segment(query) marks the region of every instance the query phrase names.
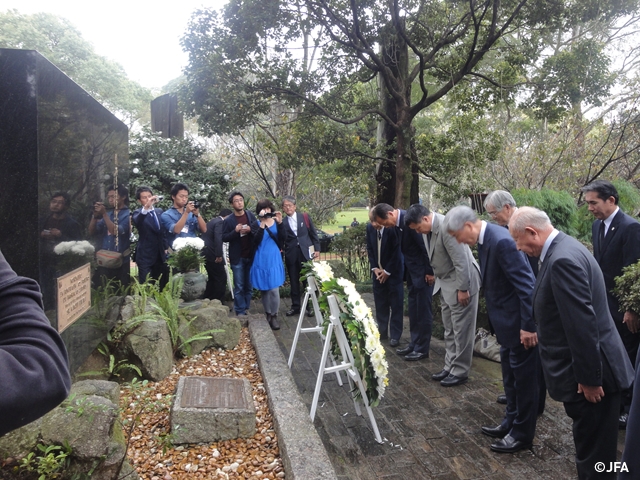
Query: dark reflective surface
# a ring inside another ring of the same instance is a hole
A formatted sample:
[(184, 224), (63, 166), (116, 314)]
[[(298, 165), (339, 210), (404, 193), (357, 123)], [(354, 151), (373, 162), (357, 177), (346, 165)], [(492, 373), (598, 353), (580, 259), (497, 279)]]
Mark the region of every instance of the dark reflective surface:
[[(53, 250), (62, 242), (87, 240), (99, 250), (104, 243), (102, 235), (88, 235), (94, 202), (102, 202), (109, 208), (106, 186), (114, 183), (116, 154), (118, 158), (118, 183), (126, 185), (128, 181), (128, 129), (123, 123), (43, 57), (35, 51), (0, 49), (0, 166), (3, 182), (0, 191), (0, 248), (11, 265), (19, 274), (36, 279), (41, 285), (47, 314), (57, 328), (56, 299), (56, 278), (91, 260), (91, 255), (83, 257), (71, 252), (59, 254)], [(106, 334), (113, 321), (93, 309), (64, 331), (63, 337), (67, 345), (73, 370), (79, 366)], [(128, 271), (128, 261), (124, 268)]]

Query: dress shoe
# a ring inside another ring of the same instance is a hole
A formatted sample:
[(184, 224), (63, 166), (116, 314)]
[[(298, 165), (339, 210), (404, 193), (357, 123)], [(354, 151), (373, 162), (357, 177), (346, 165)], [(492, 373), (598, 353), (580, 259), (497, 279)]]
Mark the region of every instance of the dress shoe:
[(290, 316), (299, 315), (300, 311), (299, 309), (293, 309), (293, 308), (289, 310), (284, 314), (289, 317)]
[(380, 332), (379, 340), (383, 341), (388, 339), (388, 334), (385, 332)]
[(496, 402), (499, 404), (507, 404), (507, 399), (506, 395), (502, 394), (497, 396)]
[(308, 309), (307, 308), (306, 312), (305, 312), (307, 317), (313, 317), (314, 315), (313, 311)]
[(399, 355), (403, 356), (413, 352), (413, 347), (409, 346), (405, 346), (407, 347), (397, 349), (396, 352)]
[(273, 330), (279, 330), (280, 328), (280, 326), (277, 315), (270, 315), (270, 322), (269, 322), (272, 329)]
[(459, 377), (452, 374), (449, 374), (446, 378), (441, 381), (440, 384), (444, 387), (451, 387), (461, 385), (467, 382), (468, 381), (468, 377)]
[(413, 351), (405, 356), (404, 355), (404, 360), (409, 361), (415, 361), (420, 360), (425, 358), (429, 358), (429, 354), (427, 353), (423, 353), (415, 351)]
[(447, 371), (443, 369), (443, 370), (438, 373), (432, 375), (432, 380), (436, 381), (440, 381), (444, 379), (449, 376), (449, 371)]
[(399, 346), (399, 340), (397, 339), (391, 339), (389, 342), (390, 347), (394, 347), (394, 348)]
[(626, 430), (627, 425), (628, 415), (627, 413), (624, 413), (619, 416), (619, 429), (624, 430)]
[(527, 442), (521, 441), (514, 439), (511, 435), (507, 434), (505, 437), (491, 444), (490, 449), (493, 451), (500, 453), (514, 453), (519, 451), (523, 449), (528, 449), (532, 447), (532, 442)]
[(482, 433), (488, 436), (495, 438), (503, 438), (509, 433), (509, 429), (504, 428), (500, 425), (495, 427), (483, 426), (481, 428)]

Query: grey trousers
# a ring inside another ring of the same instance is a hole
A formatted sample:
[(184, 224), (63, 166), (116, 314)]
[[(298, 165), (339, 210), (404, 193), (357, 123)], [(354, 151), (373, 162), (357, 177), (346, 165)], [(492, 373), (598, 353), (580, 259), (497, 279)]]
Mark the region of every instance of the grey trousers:
[(445, 360), (444, 369), (456, 376), (464, 378), (468, 377), (471, 366), (474, 345), (479, 293), (470, 296), (470, 301), (468, 305), (464, 307), (458, 303), (451, 305), (447, 305), (442, 294), (441, 299), (442, 320), (444, 328), (445, 356)]
[(279, 288), (274, 288), (274, 289), (263, 291), (261, 291), (262, 298), (262, 302), (264, 307), (265, 313), (273, 315), (277, 315), (278, 313), (280, 302), (279, 292)]

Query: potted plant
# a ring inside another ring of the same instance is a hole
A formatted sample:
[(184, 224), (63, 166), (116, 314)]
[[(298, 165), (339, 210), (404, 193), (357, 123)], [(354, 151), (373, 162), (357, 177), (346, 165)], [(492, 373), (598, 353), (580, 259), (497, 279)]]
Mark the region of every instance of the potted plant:
[(202, 239), (195, 237), (180, 237), (176, 238), (172, 246), (173, 252), (169, 257), (167, 263), (179, 272), (175, 277), (184, 277), (184, 283), (181, 298), (186, 301), (192, 301), (203, 297), (205, 291), (207, 279), (205, 275), (200, 272), (200, 267), (205, 258), (201, 254), (205, 245)]

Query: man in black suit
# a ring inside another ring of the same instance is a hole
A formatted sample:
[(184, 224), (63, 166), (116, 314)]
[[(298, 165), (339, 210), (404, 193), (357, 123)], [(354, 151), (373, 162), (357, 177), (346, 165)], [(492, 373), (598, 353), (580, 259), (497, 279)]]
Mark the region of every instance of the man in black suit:
[(400, 238), (401, 250), (404, 257), (404, 268), (408, 291), (408, 308), (411, 340), (408, 346), (397, 349), (396, 353), (402, 356), (408, 361), (415, 361), (429, 357), (429, 352), (433, 321), (432, 308), (433, 283), (428, 283), (428, 276), (433, 276), (433, 273), (424, 241), (422, 236), (405, 225), (405, 211), (393, 207), (383, 202), (374, 207), (373, 213), (376, 223), (390, 229), (395, 228)]
[[(291, 316), (299, 314), (301, 303), (300, 299), (301, 291), (300, 275), (303, 263), (318, 257), (320, 250), (320, 242), (313, 222), (307, 213), (296, 212), (296, 200), (294, 196), (283, 196), (282, 208), (287, 217), (283, 221), (285, 228), (285, 262), (291, 285), (291, 309), (284, 315)], [(311, 311), (307, 307), (307, 315), (311, 317)]]
[(209, 299), (216, 299), (222, 301), (224, 297), (227, 280), (225, 269), (225, 265), (226, 261), (224, 257), (222, 236), (223, 234), (223, 221), (232, 213), (230, 209), (222, 209), (217, 217), (215, 217), (207, 223), (207, 231), (201, 236), (205, 243), (205, 247), (203, 252), (205, 259), (205, 266), (208, 276), (207, 285), (204, 296)]
[(373, 209), (370, 213), (370, 223), (366, 225), (366, 232), (367, 248), (371, 271), (377, 323), (381, 339), (386, 339), (390, 337), (390, 347), (397, 347), (403, 330), (403, 276), (404, 270), (400, 239), (396, 227), (386, 228), (374, 221)]
[(518, 248), (530, 256), (539, 256), (541, 264), (533, 294), (533, 313), (536, 321), (541, 360), (549, 393), (554, 400), (563, 402), (567, 414), (573, 421), (573, 432), (576, 451), (576, 464), (579, 478), (615, 478), (615, 473), (596, 473), (596, 464), (603, 462), (605, 466), (616, 461), (618, 422), (621, 392), (632, 384), (634, 372), (610, 313), (604, 277), (595, 259), (580, 242), (553, 228), (547, 215), (536, 208), (522, 207), (511, 217), (509, 228)]
[(636, 374), (633, 389), (633, 398), (629, 414), (625, 441), (625, 445), (622, 457), (622, 461), (627, 470), (626, 472), (620, 472), (618, 480), (628, 480), (637, 479), (640, 472), (640, 455), (637, 454), (640, 452), (640, 357), (637, 357), (635, 368)]
[(160, 289), (164, 287), (168, 281), (169, 271), (166, 261), (168, 245), (164, 234), (162, 230), (160, 220), (163, 210), (154, 206), (158, 201), (158, 196), (154, 195), (150, 187), (142, 186), (136, 190), (136, 199), (141, 206), (132, 213), (132, 220), (139, 233), (138, 244), (135, 253), (135, 259), (138, 269), (139, 282), (145, 282), (148, 278), (159, 281)]
[[(508, 229), (509, 220), (518, 208), (515, 200), (511, 194), (504, 190), (494, 190), (487, 195), (484, 202), (484, 206), (486, 213), (490, 215), (493, 221), (497, 224)], [(541, 365), (538, 365), (538, 383), (539, 387), (538, 410), (538, 416), (544, 412), (546, 400), (546, 387), (542, 370)], [(538, 271), (538, 258), (534, 257), (527, 257), (532, 271), (535, 277), (537, 277)], [(502, 394), (497, 397), (497, 402), (503, 404), (507, 403), (506, 395)]]
[(536, 424), (538, 396), (537, 374), (539, 361), (537, 345), (536, 325), (533, 319), (531, 302), (535, 279), (526, 256), (520, 251), (506, 229), (480, 220), (472, 209), (466, 206), (459, 206), (450, 210), (445, 218), (449, 233), (459, 242), (472, 246), (477, 244), (481, 274), (481, 280), (490, 321), (499, 343), (504, 388), (507, 398), (506, 414), (500, 425), (493, 427), (483, 426), (481, 430), (486, 435), (500, 439), (490, 446), (492, 450), (502, 453), (512, 453), (532, 446)]
[[(596, 219), (592, 226), (592, 241), (595, 257), (603, 273), (607, 292), (607, 298), (610, 312), (632, 364), (634, 365), (640, 343), (640, 321), (637, 313), (632, 311), (620, 312), (618, 297), (612, 292), (615, 285), (615, 277), (620, 276), (623, 268), (636, 263), (640, 258), (640, 223), (622, 211), (618, 206), (619, 197), (616, 189), (609, 181), (597, 180), (582, 188), (589, 210)], [(619, 420), (619, 426), (625, 429), (631, 398), (630, 391), (622, 397), (621, 414)]]

